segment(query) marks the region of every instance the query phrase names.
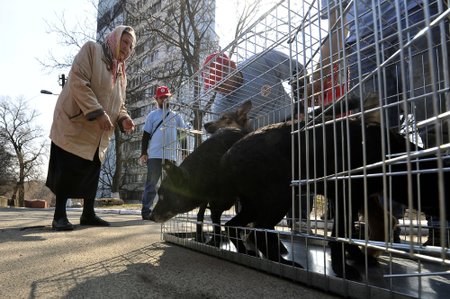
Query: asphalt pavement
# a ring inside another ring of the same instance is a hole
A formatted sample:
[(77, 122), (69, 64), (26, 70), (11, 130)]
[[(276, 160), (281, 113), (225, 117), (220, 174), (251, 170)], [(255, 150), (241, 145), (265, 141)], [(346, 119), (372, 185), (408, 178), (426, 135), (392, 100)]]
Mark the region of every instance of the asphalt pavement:
[(67, 232), (55, 232), (50, 228), (54, 209), (8, 208), (0, 208), (0, 298), (182, 298), (339, 298), (331, 294), (294, 282), (181, 247), (163, 241), (161, 235), (161, 225), (141, 219), (139, 211), (113, 210), (96, 210), (98, 215), (111, 223), (111, 227), (99, 227), (79, 226), (80, 209), (69, 209), (68, 218), (75, 226), (75, 230)]

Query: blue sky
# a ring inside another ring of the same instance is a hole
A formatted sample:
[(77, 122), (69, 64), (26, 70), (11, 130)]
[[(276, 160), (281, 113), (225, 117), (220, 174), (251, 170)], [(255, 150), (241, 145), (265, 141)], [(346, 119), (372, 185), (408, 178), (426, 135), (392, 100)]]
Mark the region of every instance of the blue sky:
[(59, 44), (58, 35), (47, 33), (48, 27), (46, 22), (59, 24), (59, 18), (64, 13), (65, 19), (68, 26), (73, 27), (79, 22), (83, 22), (88, 18), (94, 21), (92, 29), (94, 34), (96, 29), (95, 15), (96, 10), (89, 0), (17, 0), (13, 1), (2, 1), (0, 12), (0, 24), (2, 29), (2, 48), (0, 52), (0, 96), (8, 96), (14, 99), (20, 95), (29, 101), (29, 106), (37, 110), (40, 114), (38, 121), (40, 126), (47, 132), (51, 125), (52, 116), (57, 97), (52, 95), (43, 95), (39, 93), (42, 88), (58, 94), (61, 88), (58, 83), (58, 78), (60, 74), (69, 70), (56, 70), (49, 73), (49, 69), (45, 71), (36, 59), (46, 60), (51, 52), (55, 56), (63, 55), (67, 48)]

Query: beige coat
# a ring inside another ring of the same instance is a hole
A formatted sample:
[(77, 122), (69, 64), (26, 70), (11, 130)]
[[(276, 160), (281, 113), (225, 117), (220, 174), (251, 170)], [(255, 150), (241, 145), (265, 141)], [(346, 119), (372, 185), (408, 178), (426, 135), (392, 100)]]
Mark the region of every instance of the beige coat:
[(89, 113), (102, 109), (108, 114), (113, 124), (117, 126), (117, 121), (125, 117), (129, 117), (124, 105), (126, 81), (122, 86), (123, 77), (119, 74), (114, 87), (112, 81), (112, 74), (108, 69), (101, 45), (91, 41), (85, 44), (75, 58), (69, 74), (68, 80), (61, 93), (56, 104), (50, 135), (51, 140), (59, 147), (84, 159), (92, 160), (98, 147), (100, 162), (104, 159), (109, 142), (114, 130), (104, 131), (99, 128), (95, 120), (89, 121), (86, 117)]

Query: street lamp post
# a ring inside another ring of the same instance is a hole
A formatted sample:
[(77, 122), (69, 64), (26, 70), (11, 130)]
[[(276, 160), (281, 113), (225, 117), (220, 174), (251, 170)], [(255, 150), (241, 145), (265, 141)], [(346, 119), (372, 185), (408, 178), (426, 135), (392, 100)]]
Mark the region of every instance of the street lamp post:
[(61, 87), (63, 88), (67, 80), (65, 76), (65, 74), (61, 74), (59, 78), (60, 84)]
[[(65, 74), (61, 74), (59, 77), (59, 78), (60, 85), (63, 89), (66, 82), (67, 82), (67, 78), (66, 78)], [(43, 94), (54, 95), (58, 95), (60, 94), (56, 94), (48, 90), (41, 90), (40, 93)]]
[(56, 94), (48, 90), (41, 90), (40, 93), (43, 94), (54, 95), (58, 95), (60, 94)]

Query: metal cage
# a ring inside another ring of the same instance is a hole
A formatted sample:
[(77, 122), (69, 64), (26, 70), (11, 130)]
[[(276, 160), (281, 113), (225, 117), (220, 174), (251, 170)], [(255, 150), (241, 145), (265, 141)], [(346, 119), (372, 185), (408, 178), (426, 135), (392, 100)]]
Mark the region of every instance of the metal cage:
[[(216, 65), (207, 64), (185, 84), (177, 96), (189, 103), (183, 112), (192, 118), (198, 111), (202, 111), (202, 122), (215, 119), (223, 112), (235, 110), (242, 101), (252, 99), (253, 107), (250, 116), (254, 129), (282, 121), (290, 121), (290, 160), (289, 211), (271, 230), (252, 225), (225, 228), (224, 224), (235, 216), (240, 209), (239, 202), (221, 216), (221, 234), (215, 234), (213, 225), (207, 215), (202, 223), (197, 222), (197, 209), (177, 216), (163, 224), (162, 229), (165, 240), (349, 297), (364, 298), (379, 296), (402, 297), (441, 298), (449, 291), (449, 241), (450, 157), (449, 28), (450, 11), (446, 1), (287, 1), (279, 2), (265, 13), (226, 48), (208, 58)], [(277, 245), (283, 262), (267, 258), (267, 254), (251, 247), (259, 241), (269, 243), (273, 234), (281, 242)], [(217, 88), (224, 84), (239, 85), (227, 102)], [(196, 241), (196, 231), (200, 224), (207, 240), (218, 240), (219, 247)], [(245, 248), (236, 248), (229, 235), (232, 230), (238, 231), (232, 235), (245, 244)], [(347, 270), (346, 265), (352, 266), (361, 276), (355, 280)], [(362, 260), (351, 261), (355, 248), (362, 252)], [(270, 183), (261, 180), (261, 189), (270, 188)], [(245, 78), (238, 82), (233, 82), (237, 72)], [(199, 145), (191, 139), (189, 151)], [(341, 263), (344, 272), (335, 274)], [(303, 268), (296, 267), (292, 261), (301, 264)], [(273, 50), (283, 55), (272, 56)], [(334, 257), (328, 244), (333, 244)], [(269, 167), (265, 177), (272, 175)], [(203, 133), (202, 140), (208, 137)]]

